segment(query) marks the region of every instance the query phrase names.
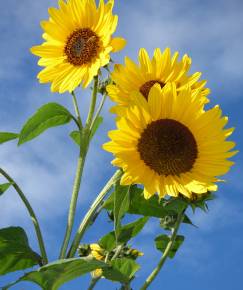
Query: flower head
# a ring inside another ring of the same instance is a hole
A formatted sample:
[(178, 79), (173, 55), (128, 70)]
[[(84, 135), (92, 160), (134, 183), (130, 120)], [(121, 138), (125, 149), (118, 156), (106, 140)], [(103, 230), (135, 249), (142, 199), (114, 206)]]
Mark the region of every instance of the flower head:
[(110, 142), (104, 144), (104, 149), (113, 153), (115, 157), (113, 164), (122, 168), (124, 172), (121, 182), (122, 186), (136, 183), (144, 185), (144, 194), (147, 199), (157, 192), (161, 198), (166, 195), (175, 196), (181, 194), (190, 198), (193, 194), (200, 194), (217, 189), (218, 176), (225, 174), (234, 162), (227, 160), (237, 152), (230, 150), (235, 146), (234, 142), (225, 140), (233, 133), (233, 128), (224, 129), (228, 119), (222, 116), (221, 109), (217, 106), (205, 112), (200, 89), (192, 90), (189, 86), (185, 87), (178, 92), (174, 83), (169, 83), (162, 88), (159, 84), (155, 84), (150, 90), (147, 102), (140, 92), (133, 92), (133, 101), (127, 109), (125, 114), (117, 119), (117, 130), (109, 131)]
[(119, 105), (111, 109), (112, 111), (118, 113), (131, 102), (134, 96), (133, 91), (139, 91), (147, 100), (151, 88), (157, 83), (162, 89), (166, 83), (171, 82), (175, 83), (177, 91), (180, 91), (189, 86), (192, 90), (197, 89), (201, 89), (200, 97), (204, 98), (205, 103), (208, 102), (206, 97), (209, 93), (209, 89), (204, 88), (206, 80), (198, 81), (202, 73), (197, 72), (192, 75), (187, 75), (191, 65), (191, 59), (186, 55), (183, 56), (182, 60), (178, 61), (179, 52), (175, 52), (172, 57), (169, 47), (162, 52), (159, 48), (155, 49), (154, 54), (151, 60), (147, 52), (143, 47), (139, 52), (138, 61), (139, 59), (139, 66), (126, 56), (125, 60), (125, 65), (115, 65), (115, 69), (111, 76), (115, 84), (116, 85), (108, 85), (107, 90), (110, 98)]
[(41, 58), (37, 64), (46, 67), (37, 75), (41, 83), (52, 82), (51, 91), (62, 93), (66, 91), (72, 92), (76, 87), (82, 83), (83, 87), (87, 87), (100, 68), (108, 64), (110, 60), (110, 53), (115, 52), (123, 48), (125, 44), (125, 40), (121, 38), (112, 38), (112, 34), (115, 32), (118, 21), (118, 17), (112, 14), (114, 0), (109, 0), (106, 4), (101, 0), (97, 8), (95, 0), (67, 0), (67, 3), (63, 0), (59, 0), (59, 9), (53, 8), (49, 8), (50, 17), (48, 21), (42, 21), (41, 25), (44, 31), (43, 37), (45, 41), (42, 45), (32, 47), (31, 52)]

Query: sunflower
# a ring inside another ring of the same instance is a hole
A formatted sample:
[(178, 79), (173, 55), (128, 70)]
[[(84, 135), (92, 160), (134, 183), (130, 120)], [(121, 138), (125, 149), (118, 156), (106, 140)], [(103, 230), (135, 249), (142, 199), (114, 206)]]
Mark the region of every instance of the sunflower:
[(173, 56), (171, 56), (171, 52), (169, 48), (166, 48), (163, 52), (158, 48), (154, 50), (154, 54), (151, 60), (147, 52), (143, 47), (139, 52), (138, 61), (139, 59), (139, 66), (126, 56), (125, 60), (125, 65), (120, 65), (122, 64), (115, 65), (114, 72), (110, 75), (115, 84), (107, 86), (108, 93), (111, 99), (119, 105), (114, 107), (110, 111), (120, 114), (118, 113), (123, 110), (124, 107), (128, 106), (131, 101), (133, 96), (132, 91), (139, 91), (147, 100), (151, 87), (156, 83), (162, 87), (169, 82), (174, 82), (178, 91), (182, 91), (185, 87), (189, 86), (193, 89), (201, 89), (202, 93), (200, 94), (206, 104), (209, 100), (205, 97), (210, 93), (209, 89), (205, 88), (206, 80), (199, 81), (201, 74), (199, 71), (191, 75), (187, 74), (191, 65), (191, 59), (188, 55), (184, 55), (181, 61), (178, 61), (179, 52), (175, 52)]
[(157, 192), (162, 199), (166, 194), (177, 197), (180, 193), (189, 198), (194, 194), (202, 194), (208, 191), (217, 189), (218, 176), (225, 174), (233, 163), (228, 158), (232, 157), (238, 151), (230, 151), (236, 144), (225, 139), (232, 134), (234, 128), (224, 129), (228, 119), (221, 116), (221, 110), (218, 105), (208, 111), (204, 111), (204, 105), (200, 98), (201, 90), (193, 90), (188, 86), (177, 92), (175, 83), (169, 83), (162, 88), (159, 84), (155, 84), (150, 90), (147, 102), (140, 92), (133, 92), (133, 101), (128, 108), (125, 115), (117, 119), (117, 129), (108, 133), (111, 141), (103, 145), (104, 149), (113, 153), (116, 157), (112, 163), (125, 171), (121, 180), (121, 185), (140, 184), (144, 185), (144, 198), (149, 198)]
[[(105, 254), (104, 249), (103, 249), (97, 244), (90, 244), (91, 254), (96, 260), (103, 261), (105, 260)], [(97, 269), (96, 270), (91, 272), (91, 274), (94, 278), (101, 277), (102, 275), (102, 269), (99, 268)]]
[(50, 17), (48, 21), (42, 21), (41, 25), (44, 31), (43, 37), (45, 41), (42, 45), (32, 47), (31, 52), (41, 58), (37, 64), (46, 67), (38, 74), (38, 78), (41, 83), (45, 83), (52, 82), (51, 91), (62, 93), (66, 91), (72, 92), (76, 87), (82, 83), (83, 87), (87, 87), (100, 68), (108, 64), (110, 60), (110, 53), (115, 52), (121, 49), (125, 46), (125, 40), (119, 37), (115, 38), (111, 37), (116, 29), (118, 21), (118, 16), (112, 14), (114, 0), (110, 0), (106, 3), (102, 0), (97, 8), (95, 0), (67, 0), (67, 2), (63, 0), (59, 0), (59, 9), (53, 8), (49, 8), (49, 13)]

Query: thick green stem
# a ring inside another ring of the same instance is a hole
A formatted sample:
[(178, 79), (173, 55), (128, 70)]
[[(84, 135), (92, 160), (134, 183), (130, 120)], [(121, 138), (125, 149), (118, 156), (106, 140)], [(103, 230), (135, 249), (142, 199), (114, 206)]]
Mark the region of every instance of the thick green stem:
[(75, 111), (79, 125), (79, 129), (81, 137), (80, 151), (78, 161), (73, 189), (69, 210), (68, 220), (65, 234), (59, 258), (61, 259), (65, 258), (68, 246), (72, 232), (77, 205), (77, 201), (79, 193), (81, 182), (85, 161), (89, 146), (90, 140), (89, 141), (90, 130), (90, 126), (92, 122), (95, 108), (98, 88), (98, 75), (94, 79), (94, 84), (91, 102), (87, 119), (84, 130), (83, 128), (77, 100), (74, 91), (72, 94), (73, 98), (73, 102)]
[(62, 246), (61, 251), (59, 258), (62, 259), (65, 257), (67, 249), (70, 239), (74, 222), (75, 215), (77, 203), (78, 196), (80, 188), (82, 175), (84, 166), (86, 153), (84, 153), (80, 148), (80, 153), (79, 155), (75, 178), (71, 200), (69, 210), (68, 220), (64, 239)]
[(99, 194), (91, 206), (89, 210), (86, 214), (78, 229), (68, 254), (68, 258), (72, 258), (75, 254), (81, 240), (86, 230), (95, 214), (97, 210), (101, 205), (105, 197), (112, 187), (115, 182), (121, 177), (122, 173), (119, 169), (111, 178)]
[(30, 204), (23, 192), (13, 179), (1, 168), (0, 167), (0, 172), (12, 185), (15, 189), (21, 199), (26, 207), (28, 211), (34, 226), (37, 238), (39, 245), (40, 250), (42, 258), (42, 261), (44, 265), (48, 263), (48, 261), (44, 243), (40, 227), (38, 220), (35, 214), (33, 209)]
[(172, 231), (172, 236), (171, 234), (170, 240), (157, 266), (152, 272), (146, 280), (142, 287), (141, 286), (140, 290), (144, 290), (148, 288), (150, 284), (151, 284), (158, 274), (163, 266), (168, 257), (169, 253), (172, 248), (176, 238), (180, 225), (182, 222), (184, 218), (184, 214), (185, 210), (184, 210), (178, 215), (176, 223)]

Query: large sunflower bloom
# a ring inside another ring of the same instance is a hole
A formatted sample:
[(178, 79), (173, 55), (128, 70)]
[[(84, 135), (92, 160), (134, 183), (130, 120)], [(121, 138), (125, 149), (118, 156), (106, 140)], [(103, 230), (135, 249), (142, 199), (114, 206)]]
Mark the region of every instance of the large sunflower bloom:
[(140, 91), (147, 100), (150, 89), (156, 82), (162, 87), (169, 82), (174, 82), (178, 91), (183, 90), (186, 86), (190, 86), (193, 89), (201, 89), (202, 91), (201, 95), (204, 99), (204, 103), (208, 102), (206, 96), (210, 93), (209, 89), (205, 88), (206, 80), (199, 81), (201, 74), (199, 71), (191, 75), (187, 75), (191, 65), (191, 59), (186, 55), (183, 56), (182, 60), (178, 61), (179, 52), (175, 52), (173, 57), (169, 48), (166, 48), (163, 52), (158, 48), (154, 50), (154, 54), (151, 60), (147, 52), (143, 47), (139, 52), (138, 61), (139, 59), (139, 66), (126, 56), (124, 65), (119, 64), (115, 65), (114, 72), (110, 75), (115, 84), (107, 86), (108, 93), (111, 99), (119, 105), (115, 107), (110, 111), (118, 113), (125, 107), (128, 106), (134, 96), (131, 92), (136, 91)]
[(50, 17), (48, 21), (42, 21), (41, 25), (44, 31), (43, 37), (45, 41), (42, 45), (36, 46), (31, 49), (32, 53), (40, 57), (38, 65), (46, 67), (37, 75), (41, 83), (52, 82), (51, 91), (62, 93), (66, 91), (72, 92), (81, 82), (83, 87), (87, 87), (95, 75), (97, 75), (99, 68), (108, 64), (110, 59), (110, 53), (115, 52), (123, 48), (125, 44), (125, 40), (121, 38), (111, 38), (112, 34), (115, 32), (118, 21), (118, 16), (112, 14), (114, 0), (109, 0), (105, 5), (104, 0), (100, 0), (99, 6), (97, 8), (95, 0), (67, 0), (67, 3), (63, 0), (59, 0), (59, 9), (53, 8), (49, 8), (49, 13)]
[(133, 102), (127, 110), (125, 115), (117, 120), (118, 129), (109, 132), (110, 142), (103, 145), (105, 150), (113, 153), (115, 157), (113, 164), (122, 168), (124, 172), (121, 182), (122, 186), (135, 183), (144, 185), (144, 195), (147, 199), (157, 192), (161, 198), (166, 195), (176, 196), (180, 193), (189, 198), (194, 194), (200, 194), (217, 189), (215, 182), (219, 181), (217, 177), (225, 174), (233, 163), (227, 159), (233, 156), (237, 151), (230, 151), (236, 144), (225, 139), (233, 133), (233, 128), (224, 129), (228, 119), (221, 116), (222, 113), (218, 105), (208, 111), (204, 111), (200, 95), (200, 89), (193, 91), (188, 87), (177, 92), (175, 84), (168, 83), (162, 90), (159, 84), (155, 84), (150, 91), (147, 102), (140, 92), (133, 92)]

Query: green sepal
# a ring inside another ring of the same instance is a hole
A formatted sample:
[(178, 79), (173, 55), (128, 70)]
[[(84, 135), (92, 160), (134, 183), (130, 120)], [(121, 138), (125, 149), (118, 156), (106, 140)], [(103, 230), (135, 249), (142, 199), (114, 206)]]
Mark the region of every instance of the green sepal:
[[(171, 238), (166, 235), (160, 235), (155, 238), (155, 240), (156, 248), (162, 252), (163, 254)], [(178, 235), (177, 235), (172, 247), (168, 255), (171, 258), (173, 258), (175, 255), (177, 251), (180, 247), (184, 241), (184, 236)]]
[(31, 249), (29, 245), (27, 236), (24, 230), (20, 227), (9, 227), (7, 228), (0, 229), (0, 275), (2, 275), (19, 270), (23, 270), (42, 263), (40, 256)]
[(19, 134), (15, 133), (5, 132), (0, 132), (0, 144), (3, 144), (4, 143), (18, 138)]
[(12, 184), (13, 183), (3, 183), (5, 184), (0, 184), (0, 195), (1, 195), (6, 191), (7, 191)]
[(35, 138), (48, 129), (52, 127), (54, 127), (69, 123), (73, 117), (72, 116), (70, 112), (64, 107), (57, 103), (48, 103), (38, 109), (36, 113), (30, 118), (28, 120), (23, 127), (20, 133), (18, 145), (20, 145), (31, 140)]
[[(118, 242), (119, 244), (123, 244), (127, 243), (130, 239), (136, 236), (143, 228), (147, 222), (149, 218), (150, 217), (144, 217), (132, 222), (127, 224), (121, 227), (120, 231), (120, 235), (118, 237)], [(102, 248), (110, 252), (111, 251), (116, 247), (116, 238), (114, 230), (101, 238), (98, 243)]]

